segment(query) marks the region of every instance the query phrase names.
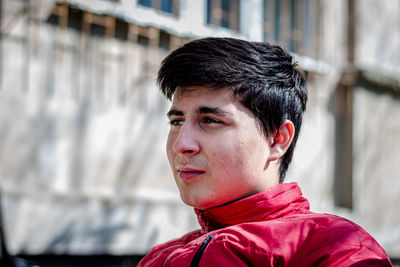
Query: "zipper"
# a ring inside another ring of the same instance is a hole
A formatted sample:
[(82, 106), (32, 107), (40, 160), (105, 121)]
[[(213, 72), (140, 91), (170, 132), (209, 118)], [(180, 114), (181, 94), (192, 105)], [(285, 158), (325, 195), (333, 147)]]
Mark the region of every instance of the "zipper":
[[(210, 242), (214, 237), (210, 233), (201, 244), (199, 248), (196, 253), (191, 262), (190, 267), (197, 267), (203, 254), (206, 248)], [(169, 262), (172, 258), (174, 256), (184, 249), (185, 248), (179, 247), (170, 253), (165, 260), (163, 264), (163, 267), (167, 267)]]
[(209, 234), (202, 243), (194, 256), (191, 262), (190, 267), (196, 267), (198, 266), (202, 256), (206, 248), (210, 242), (214, 237), (213, 235)]
[(198, 215), (200, 220), (199, 220), (201, 223), (202, 229), (204, 233), (205, 234), (209, 232), (209, 223), (206, 216), (205, 215), (203, 210), (201, 210)]

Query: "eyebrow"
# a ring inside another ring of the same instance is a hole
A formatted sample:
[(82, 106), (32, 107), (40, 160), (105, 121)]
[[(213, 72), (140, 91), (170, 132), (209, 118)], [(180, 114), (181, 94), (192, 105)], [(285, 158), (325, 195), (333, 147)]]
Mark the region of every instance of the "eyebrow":
[(202, 114), (214, 114), (219, 116), (228, 117), (232, 117), (232, 115), (231, 113), (224, 110), (218, 107), (213, 107), (203, 106), (198, 108), (197, 113)]
[[(233, 116), (232, 113), (226, 111), (218, 107), (200, 106), (202, 107), (197, 108), (196, 113), (201, 114), (213, 114), (224, 117), (231, 117)], [(172, 109), (166, 113), (168, 117), (175, 116), (183, 116), (184, 114), (184, 112), (176, 109)]]
[(183, 116), (184, 114), (182, 111), (174, 109), (171, 109), (171, 110), (167, 112), (167, 116), (169, 117), (174, 116)]

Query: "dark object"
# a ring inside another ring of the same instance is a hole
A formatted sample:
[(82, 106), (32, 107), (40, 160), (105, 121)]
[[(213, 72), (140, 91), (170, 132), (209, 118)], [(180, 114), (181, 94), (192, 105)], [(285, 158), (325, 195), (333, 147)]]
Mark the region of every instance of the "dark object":
[(190, 267), (197, 267), (204, 252), (204, 251), (214, 236), (213, 237), (210, 233), (202, 243), (200, 247), (193, 258), (192, 262), (191, 263)]

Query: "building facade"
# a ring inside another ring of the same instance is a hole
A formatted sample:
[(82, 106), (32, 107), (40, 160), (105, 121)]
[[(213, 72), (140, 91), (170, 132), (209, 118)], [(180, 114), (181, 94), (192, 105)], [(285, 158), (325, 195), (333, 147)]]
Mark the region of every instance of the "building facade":
[[(353, 0), (347, 1), (309, 0), (90, 0), (1, 0), (0, 135), (0, 179), (6, 240), (11, 252), (18, 254), (65, 253), (143, 254), (154, 245), (180, 235), (197, 227), (193, 210), (181, 204), (165, 155), (164, 149), (168, 126), (165, 116), (170, 104), (159, 94), (155, 84), (155, 74), (161, 60), (173, 49), (189, 40), (210, 36), (225, 36), (280, 44), (293, 53), (308, 80), (310, 99), (288, 179), (299, 183), (313, 210), (338, 214), (353, 220), (362, 226), (378, 240), (393, 259), (400, 258), (400, 213), (396, 206), (400, 193), (400, 81), (400, 57), (397, 50), (400, 44), (399, 2), (395, 0)], [(372, 12), (378, 17), (373, 20), (369, 17)]]

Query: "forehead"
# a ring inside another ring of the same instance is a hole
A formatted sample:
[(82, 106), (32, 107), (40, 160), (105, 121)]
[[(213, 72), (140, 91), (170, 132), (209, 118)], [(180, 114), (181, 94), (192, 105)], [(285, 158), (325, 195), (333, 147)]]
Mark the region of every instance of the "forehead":
[(207, 87), (193, 86), (191, 87), (177, 88), (173, 96), (172, 107), (175, 108), (187, 108), (196, 107), (200, 105), (206, 105), (223, 107), (227, 108), (241, 104), (238, 100), (234, 95), (232, 90), (228, 88), (212, 89)]

